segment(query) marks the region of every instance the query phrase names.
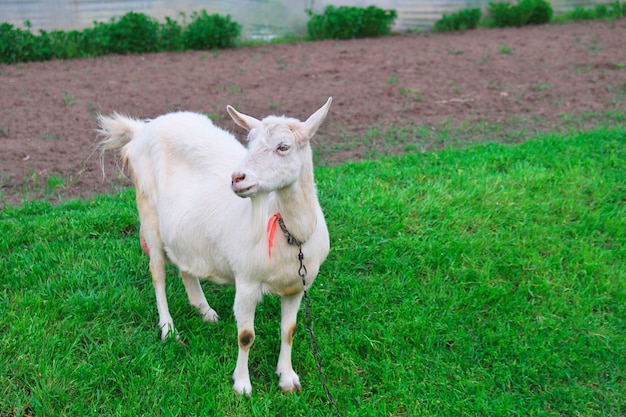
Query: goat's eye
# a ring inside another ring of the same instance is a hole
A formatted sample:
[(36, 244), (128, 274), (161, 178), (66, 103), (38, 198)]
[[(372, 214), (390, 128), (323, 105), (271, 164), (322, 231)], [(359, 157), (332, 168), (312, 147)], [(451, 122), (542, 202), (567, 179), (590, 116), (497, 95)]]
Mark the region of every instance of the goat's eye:
[(290, 150), (290, 146), (288, 144), (282, 143), (277, 147), (277, 151), (280, 153), (285, 153), (289, 151)]

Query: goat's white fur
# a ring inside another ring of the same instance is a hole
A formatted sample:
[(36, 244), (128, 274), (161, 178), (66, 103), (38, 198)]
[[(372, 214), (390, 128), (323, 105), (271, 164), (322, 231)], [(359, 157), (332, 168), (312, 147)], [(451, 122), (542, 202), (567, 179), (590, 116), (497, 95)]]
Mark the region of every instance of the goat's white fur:
[(304, 122), (285, 117), (269, 116), (262, 120), (243, 114), (228, 106), (227, 111), (235, 122), (248, 131), (248, 151), (229, 133), (213, 125), (206, 116), (189, 112), (170, 113), (149, 121), (141, 121), (117, 114), (100, 117), (101, 151), (120, 148), (124, 165), (130, 173), (135, 187), (141, 234), (149, 251), (149, 264), (155, 291), (162, 339), (175, 332), (166, 297), (164, 264), (167, 256), (179, 269), (190, 303), (197, 308), (205, 320), (215, 322), (218, 314), (209, 306), (199, 283), (199, 278), (236, 285), (234, 312), (237, 321), (239, 349), (236, 367), (233, 375), (235, 392), (250, 394), (252, 389), (248, 369), (248, 354), (254, 339), (254, 318), (256, 306), (265, 293), (281, 295), (281, 346), (276, 372), (280, 376), (279, 387), (287, 392), (300, 388), (300, 381), (292, 366), (291, 345), (304, 288), (298, 273), (298, 246), (289, 245), (280, 228), (276, 234), (270, 260), (265, 227), (271, 215), (279, 212), (292, 236), (303, 242), (302, 250), (307, 271), (306, 288), (312, 284), (329, 250), (328, 231), (314, 185), (312, 157), (309, 141), (325, 118), (332, 100), (330, 99)]

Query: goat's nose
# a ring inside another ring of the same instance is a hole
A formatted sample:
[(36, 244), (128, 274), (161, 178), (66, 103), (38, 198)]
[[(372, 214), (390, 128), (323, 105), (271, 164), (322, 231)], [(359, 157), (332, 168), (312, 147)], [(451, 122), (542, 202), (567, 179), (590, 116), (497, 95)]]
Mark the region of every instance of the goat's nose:
[(245, 180), (245, 176), (246, 177), (244, 173), (233, 173), (231, 177), (232, 181), (232, 184), (235, 184)]

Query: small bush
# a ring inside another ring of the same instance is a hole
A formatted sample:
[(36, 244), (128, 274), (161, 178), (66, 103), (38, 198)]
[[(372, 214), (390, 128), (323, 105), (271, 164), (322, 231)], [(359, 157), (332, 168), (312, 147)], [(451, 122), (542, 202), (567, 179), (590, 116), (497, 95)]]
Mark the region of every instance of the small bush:
[(166, 16), (166, 20), (164, 24), (160, 26), (158, 48), (161, 51), (179, 51), (184, 50), (184, 31), (182, 26), (176, 21)]
[(481, 10), (477, 7), (472, 9), (463, 9), (455, 13), (449, 14), (443, 14), (442, 18), (435, 22), (432, 30), (436, 32), (448, 31), (467, 30), (476, 28), (481, 20), (482, 14)]
[(608, 14), (610, 18), (619, 18), (623, 16), (626, 16), (626, 4), (625, 2), (622, 6), (619, 1), (614, 1), (608, 5), (609, 10)]
[(595, 14), (593, 9), (585, 9), (584, 7), (580, 6), (575, 6), (574, 10), (572, 12), (571, 16), (572, 20), (578, 21), (583, 20), (591, 20), (595, 19)]
[(137, 53), (156, 52), (158, 43), (159, 23), (154, 19), (142, 13), (129, 12), (118, 19), (112, 18), (108, 23), (100, 22), (94, 22), (94, 27), (86, 29), (81, 33), (74, 31), (71, 38), (57, 33), (57, 41), (64, 40), (70, 44), (66, 52), (71, 54), (77, 46), (79, 56), (94, 56), (112, 53), (124, 54), (129, 53)]
[(607, 5), (603, 4), (599, 4), (592, 8), (587, 9), (581, 6), (576, 6), (573, 11), (568, 14), (568, 16), (571, 20), (578, 21), (583, 20), (606, 19), (617, 19), (626, 16), (626, 3), (622, 5), (618, 0)]
[(187, 30), (184, 36), (184, 44), (187, 49), (192, 49), (196, 50), (233, 47), (235, 39), (239, 36), (242, 27), (237, 23), (230, 20), (230, 16), (223, 17), (217, 14), (209, 15), (204, 9), (201, 13), (194, 12), (191, 16), (192, 22), (187, 26)]
[(513, 5), (501, 2), (495, 3), (489, 3), (488, 10), (491, 20), (491, 26), (498, 27), (519, 27), (527, 25), (542, 24), (549, 23), (553, 15), (553, 10), (550, 4), (545, 0), (520, 0), (517, 4)]
[(57, 59), (67, 59), (83, 57), (92, 55), (85, 48), (86, 41), (85, 40), (85, 33), (75, 30), (67, 32), (56, 30), (49, 33), (50, 38), (52, 43), (53, 57)]
[(158, 36), (160, 24), (154, 19), (142, 13), (129, 12), (116, 21), (112, 20), (108, 30), (108, 38), (110, 42), (107, 48), (110, 52), (122, 54), (127, 53), (140, 53), (153, 52), (157, 51)]
[(315, 14), (310, 10), (305, 11), (310, 16), (307, 26), (309, 37), (313, 39), (347, 39), (382, 36), (390, 34), (393, 21), (397, 18), (397, 14), (395, 10), (384, 10), (374, 6), (370, 6), (366, 8), (347, 6), (335, 7), (330, 5), (325, 8), (323, 15)]
[(8, 23), (0, 23), (0, 62), (8, 64), (16, 62), (38, 61), (51, 59), (53, 55), (52, 50), (51, 39), (44, 31), (40, 31), (40, 36), (35, 35), (30, 31), (31, 25), (29, 21), (25, 21), (26, 30), (19, 29)]
[(607, 6), (603, 4), (599, 4), (595, 6), (595, 14), (596, 18), (607, 18), (609, 15), (609, 10)]

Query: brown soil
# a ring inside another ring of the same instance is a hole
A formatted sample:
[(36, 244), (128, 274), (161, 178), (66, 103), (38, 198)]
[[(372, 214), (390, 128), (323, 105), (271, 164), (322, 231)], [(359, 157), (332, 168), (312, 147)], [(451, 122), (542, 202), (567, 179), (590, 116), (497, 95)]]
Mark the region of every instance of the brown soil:
[(314, 144), (320, 151), (321, 163), (363, 158), (367, 150), (356, 140), (373, 126), (381, 131), (393, 126), (458, 126), (463, 122), (488, 122), (505, 129), (512, 126), (530, 132), (540, 129), (553, 129), (563, 124), (563, 115), (605, 114), (608, 109), (623, 112), (626, 107), (626, 19), (610, 22), (594, 22), (547, 25), (517, 29), (481, 29), (464, 33), (399, 35), (387, 38), (270, 45), (212, 52), (166, 53), (0, 66), (0, 199), (9, 204), (19, 203), (22, 199), (47, 197), (53, 201), (104, 193), (129, 184), (118, 175), (112, 154), (105, 161), (103, 178), (99, 156), (94, 150), (97, 142), (95, 114), (116, 112), (150, 119), (165, 112), (185, 109), (209, 114), (220, 125), (242, 138), (243, 134), (226, 115), (225, 105), (236, 105), (241, 111), (259, 117), (274, 113), (303, 119), (333, 96), (331, 112)]

